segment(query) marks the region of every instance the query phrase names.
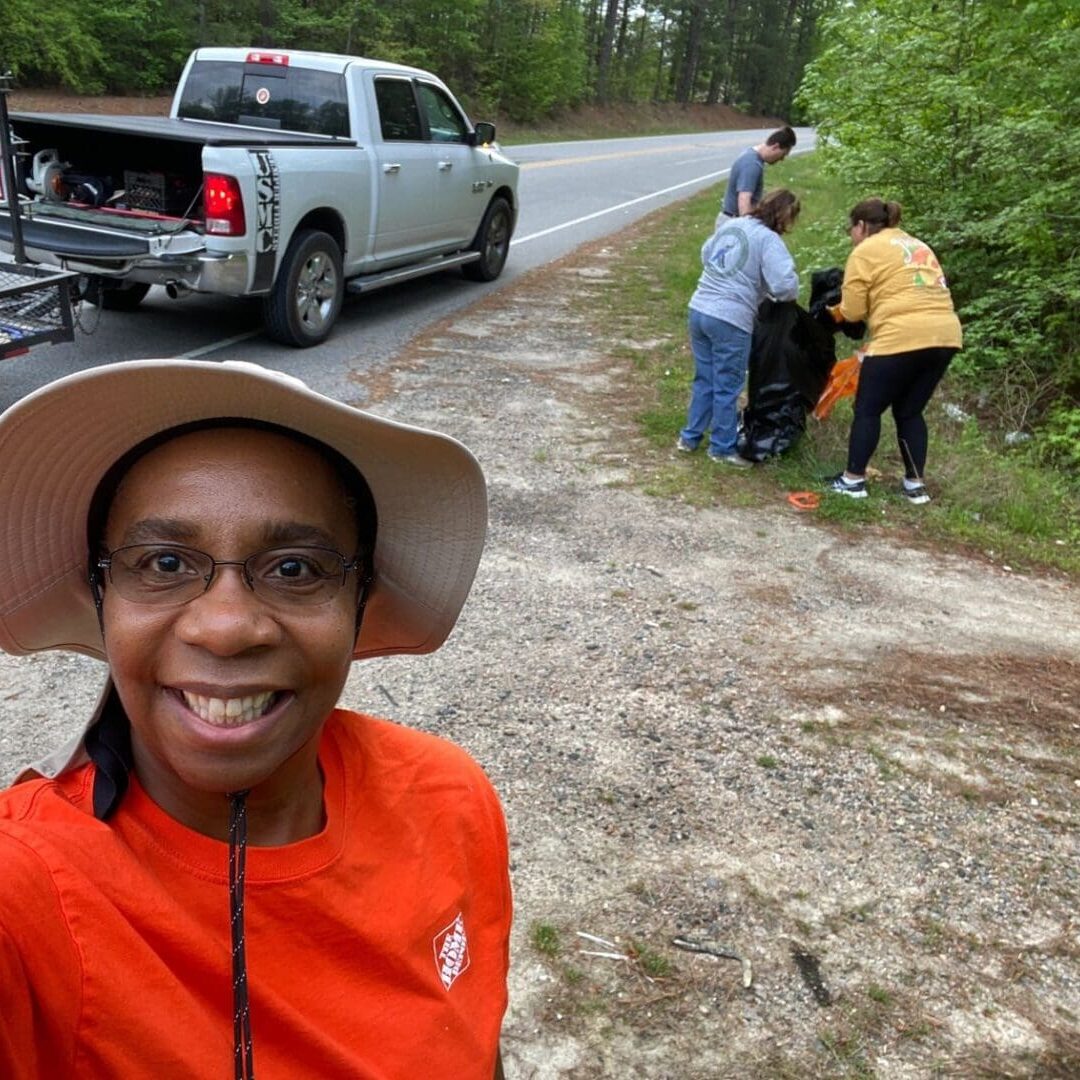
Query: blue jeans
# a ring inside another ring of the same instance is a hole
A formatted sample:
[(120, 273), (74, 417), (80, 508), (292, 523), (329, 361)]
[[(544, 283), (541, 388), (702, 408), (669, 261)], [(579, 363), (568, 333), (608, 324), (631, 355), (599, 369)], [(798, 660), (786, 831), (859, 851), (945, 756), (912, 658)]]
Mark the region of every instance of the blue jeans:
[(691, 309), (689, 315), (690, 341), (695, 367), (686, 425), (680, 434), (683, 441), (696, 448), (706, 431), (710, 431), (709, 454), (725, 456), (736, 452), (738, 414), (737, 403), (746, 377), (751, 345), (751, 334), (721, 320)]

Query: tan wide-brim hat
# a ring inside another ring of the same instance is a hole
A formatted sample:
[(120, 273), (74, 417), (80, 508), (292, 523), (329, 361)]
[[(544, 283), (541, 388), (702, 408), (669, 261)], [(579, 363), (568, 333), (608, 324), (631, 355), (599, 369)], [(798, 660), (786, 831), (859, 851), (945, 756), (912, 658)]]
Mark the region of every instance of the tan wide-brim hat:
[(320, 395), (293, 377), (242, 362), (145, 360), (109, 364), (64, 377), (23, 398), (0, 416), (0, 648), (14, 655), (59, 648), (104, 658), (104, 648), (88, 582), (87, 515), (92, 495), (110, 465), (149, 436), (182, 424), (218, 418), (243, 418), (273, 423), (322, 441), (352, 462), (368, 482), (378, 511), (378, 532), (374, 555), (375, 575), (354, 657), (431, 652), (444, 642), (458, 618), (476, 572), (487, 528), (486, 486), (479, 464), (464, 446), (448, 436), (383, 419)]

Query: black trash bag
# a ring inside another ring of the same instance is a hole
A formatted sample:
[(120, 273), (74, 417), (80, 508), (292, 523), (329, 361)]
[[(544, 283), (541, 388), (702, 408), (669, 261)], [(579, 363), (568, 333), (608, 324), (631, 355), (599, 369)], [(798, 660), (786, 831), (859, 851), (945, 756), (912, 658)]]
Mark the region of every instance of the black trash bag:
[(809, 313), (832, 333), (842, 332), (848, 337), (854, 340), (862, 340), (866, 331), (866, 325), (864, 321), (836, 323), (826, 309), (840, 303), (842, 295), (843, 273), (842, 268), (834, 267), (827, 269), (813, 272), (811, 276), (811, 295), (809, 305)]
[(792, 302), (765, 301), (760, 307), (752, 341), (749, 365), (748, 403), (741, 416), (737, 445), (739, 454), (751, 461), (761, 461), (789, 450), (805, 430), (807, 413), (817, 404), (835, 360), (835, 338), (839, 332), (860, 341), (866, 332), (865, 322), (836, 324), (825, 309), (840, 302), (843, 279), (843, 269), (835, 267), (812, 272), (809, 311)]
[(826, 383), (835, 359), (834, 334), (794, 301), (779, 302), (765, 301), (760, 307), (751, 345), (748, 385), (748, 404), (742, 412), (737, 444), (739, 454), (749, 460), (758, 462), (785, 452), (795, 444), (805, 429), (807, 412), (814, 407)]

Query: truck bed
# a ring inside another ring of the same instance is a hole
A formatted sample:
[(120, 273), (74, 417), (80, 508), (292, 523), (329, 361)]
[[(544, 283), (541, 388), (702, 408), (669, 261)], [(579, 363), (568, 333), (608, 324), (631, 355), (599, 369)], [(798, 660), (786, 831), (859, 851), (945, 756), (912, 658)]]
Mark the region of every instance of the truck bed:
[[(30, 156), (43, 149), (53, 149), (75, 173), (111, 177), (114, 188), (122, 187), (124, 171), (167, 173), (186, 178), (195, 189), (201, 183), (203, 146), (266, 148), (287, 147), (356, 147), (353, 141), (299, 133), (161, 117), (13, 113), (11, 117), (13, 132), (30, 144), (23, 148)], [(29, 169), (29, 159), (24, 156), (24, 168)]]
[[(125, 176), (153, 173), (176, 184), (184, 195), (179, 202), (200, 212), (195, 202), (202, 184), (202, 151), (205, 146), (263, 149), (290, 147), (356, 147), (355, 141), (301, 133), (163, 117), (76, 114), (12, 113), (11, 120), (14, 133), (29, 144), (23, 147), (22, 169), (28, 171), (29, 157), (41, 150), (53, 149), (73, 173), (107, 178), (114, 191), (125, 187)], [(119, 220), (92, 209), (69, 213), (63, 204), (43, 202), (28, 208), (24, 230), (27, 246), (71, 258), (110, 260), (129, 259), (146, 255), (149, 249), (145, 233), (163, 235), (177, 228), (178, 222), (161, 221), (143, 223)], [(6, 209), (0, 209), (0, 242), (11, 240), (10, 217)], [(181, 213), (180, 205), (169, 212)]]
[(133, 138), (217, 146), (246, 146), (269, 147), (298, 146), (357, 146), (354, 140), (247, 126), (162, 117), (62, 113), (56, 114), (14, 112), (9, 116), (16, 133), (30, 141), (34, 149), (67, 141), (83, 141), (78, 132), (92, 132), (95, 139), (121, 137), (126, 141)]

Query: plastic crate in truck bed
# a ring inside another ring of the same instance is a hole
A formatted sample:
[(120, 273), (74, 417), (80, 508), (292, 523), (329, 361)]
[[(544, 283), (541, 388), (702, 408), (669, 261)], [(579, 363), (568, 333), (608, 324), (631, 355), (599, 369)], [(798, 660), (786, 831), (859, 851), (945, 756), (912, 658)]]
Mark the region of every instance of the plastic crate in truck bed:
[(126, 208), (169, 215), (190, 215), (194, 209), (197, 189), (181, 177), (172, 174), (124, 170), (124, 196), (121, 202)]

